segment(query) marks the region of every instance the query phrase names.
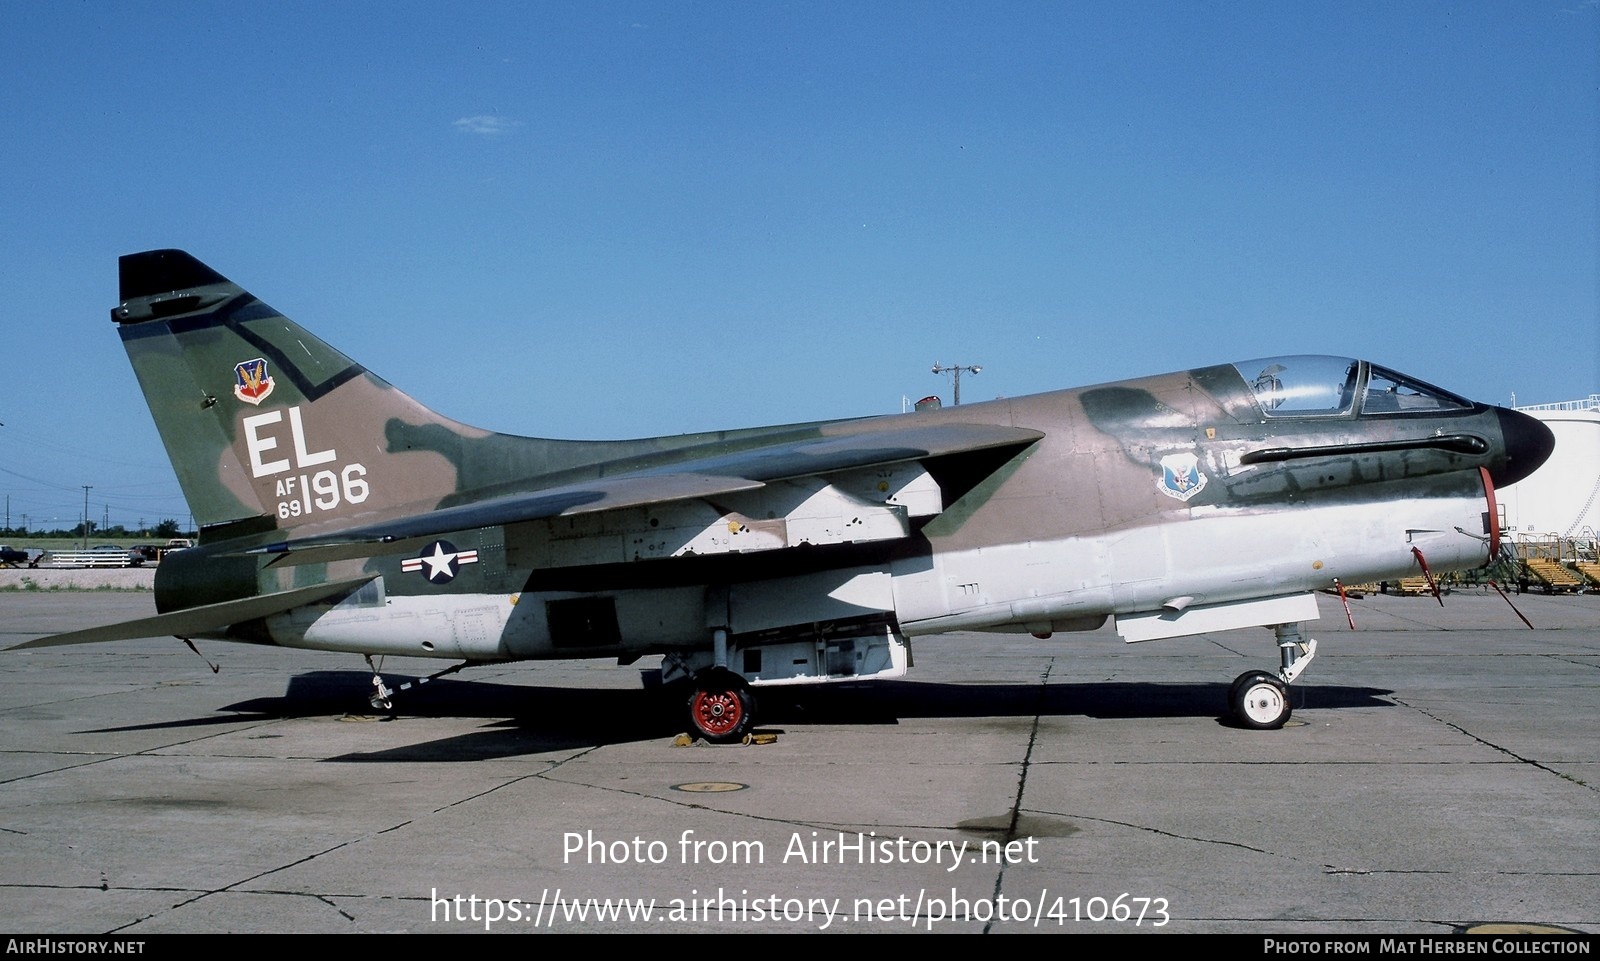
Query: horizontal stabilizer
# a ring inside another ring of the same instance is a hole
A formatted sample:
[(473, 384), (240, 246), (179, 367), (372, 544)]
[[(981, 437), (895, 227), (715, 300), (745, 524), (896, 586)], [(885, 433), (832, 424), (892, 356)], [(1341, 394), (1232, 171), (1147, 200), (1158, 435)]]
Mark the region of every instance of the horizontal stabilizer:
[(15, 650), (52, 647), (161, 636), (187, 637), (208, 633), (230, 625), (257, 619), (334, 597), (348, 594), (374, 579), (375, 574), (238, 600), (224, 602), (93, 628), (38, 638), (9, 648)]

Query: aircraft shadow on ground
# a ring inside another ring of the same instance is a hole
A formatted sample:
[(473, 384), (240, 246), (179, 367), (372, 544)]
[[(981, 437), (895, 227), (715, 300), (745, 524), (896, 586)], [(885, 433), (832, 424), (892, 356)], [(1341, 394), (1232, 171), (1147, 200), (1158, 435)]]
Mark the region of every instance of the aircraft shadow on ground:
[[(328, 760), (342, 762), (456, 762), (495, 759), (673, 737), (684, 731), (685, 689), (648, 684), (628, 690), (550, 687), (445, 679), (402, 692), (396, 699), (396, 718), (478, 718), (489, 722), (483, 730), (374, 752), (339, 755)], [(1225, 714), (1226, 683), (1097, 682), (1093, 683), (997, 684), (882, 681), (851, 685), (760, 689), (756, 692), (761, 713), (758, 732), (810, 725), (893, 726), (906, 719), (971, 718), (1030, 719), (1036, 716), (1111, 719), (1208, 717), (1225, 726), (1236, 723)], [(357, 671), (317, 671), (294, 676), (283, 696), (251, 699), (224, 707), (225, 714), (117, 730), (168, 728), (335, 715), (380, 719), (386, 716), (366, 705), (371, 676)], [(1326, 685), (1297, 685), (1292, 691), (1296, 708), (1330, 709), (1392, 706), (1381, 689)], [(396, 675), (385, 678), (392, 688), (410, 679)]]

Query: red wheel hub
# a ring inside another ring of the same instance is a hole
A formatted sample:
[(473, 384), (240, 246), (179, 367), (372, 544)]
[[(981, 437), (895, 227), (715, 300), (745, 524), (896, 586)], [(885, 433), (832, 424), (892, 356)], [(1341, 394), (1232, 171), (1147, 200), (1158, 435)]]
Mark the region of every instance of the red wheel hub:
[(695, 693), (691, 707), (694, 719), (699, 727), (709, 735), (716, 736), (724, 735), (737, 729), (744, 715), (744, 708), (740, 699), (734, 692), (725, 690), (712, 691), (702, 690)]

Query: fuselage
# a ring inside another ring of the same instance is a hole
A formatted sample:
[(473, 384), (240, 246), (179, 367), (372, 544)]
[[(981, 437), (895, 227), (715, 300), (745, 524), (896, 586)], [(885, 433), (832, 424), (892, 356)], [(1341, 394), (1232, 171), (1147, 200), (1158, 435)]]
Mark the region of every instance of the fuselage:
[[(704, 443), (634, 442), (613, 462), (598, 445), (590, 462), (565, 466), (562, 477), (637, 469), (639, 443), (649, 444), (652, 469), (704, 462), (803, 430), (823, 438), (868, 435), (918, 424), (997, 424), (1037, 432), (1032, 444), (848, 470), (705, 500), (454, 531), (374, 554), (295, 563), (241, 553), (239, 543), (220, 542), (172, 556), (157, 578), (158, 603), (164, 611), (228, 597), (287, 590), (316, 579), (371, 575), (372, 583), (337, 603), (313, 605), (229, 628), (226, 637), (294, 647), (483, 660), (637, 655), (703, 648), (710, 627), (725, 626), (735, 651), (882, 632), (907, 636), (958, 629), (1048, 632), (1149, 615), (1175, 624), (1182, 614), (1353, 583), (1478, 566), (1490, 560), (1498, 533), (1492, 490), (1529, 472), (1548, 452), (1548, 432), (1528, 417), (1481, 405), (1364, 362), (1335, 358), (1271, 358), (1091, 387), (890, 417), (718, 435)], [(489, 493), (548, 483), (548, 478), (500, 479)], [(293, 442), (318, 450), (315, 423)]]

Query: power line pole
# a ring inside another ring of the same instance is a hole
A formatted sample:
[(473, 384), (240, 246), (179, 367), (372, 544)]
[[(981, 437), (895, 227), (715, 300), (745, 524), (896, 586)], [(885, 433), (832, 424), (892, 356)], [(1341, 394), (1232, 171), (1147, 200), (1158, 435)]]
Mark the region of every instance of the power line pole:
[(83, 540), (83, 550), (88, 550), (87, 544), (89, 529), (89, 517), (88, 513), (89, 493), (93, 485), (82, 485), (84, 492), (84, 505), (82, 530)]
[(975, 375), (982, 370), (982, 366), (972, 365), (964, 366), (960, 365), (950, 366), (942, 366), (936, 362), (931, 371), (936, 374), (954, 373), (953, 406), (958, 406), (961, 402), (960, 391), (961, 373), (965, 371)]

